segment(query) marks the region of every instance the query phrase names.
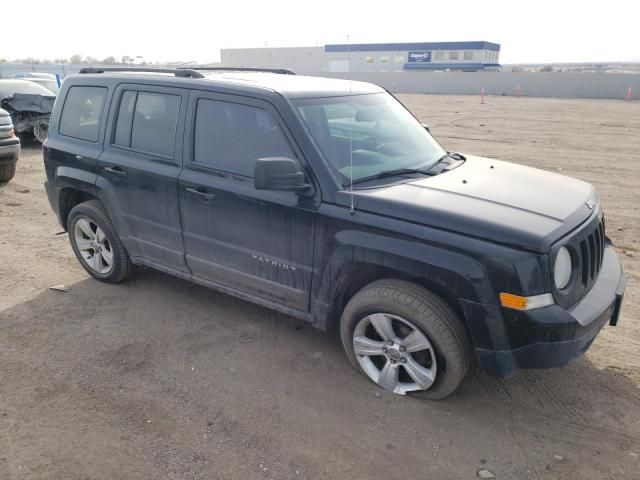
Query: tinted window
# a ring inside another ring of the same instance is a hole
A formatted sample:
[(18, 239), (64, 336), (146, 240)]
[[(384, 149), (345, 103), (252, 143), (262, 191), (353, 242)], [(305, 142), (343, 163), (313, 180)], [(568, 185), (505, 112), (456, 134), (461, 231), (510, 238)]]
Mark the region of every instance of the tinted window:
[(131, 129), (137, 94), (137, 92), (131, 91), (125, 91), (122, 95), (118, 112), (116, 128), (114, 140), (115, 144), (129, 147), (131, 142)]
[(225, 171), (253, 177), (256, 159), (266, 157), (285, 157), (294, 158), (294, 153), (274, 117), (268, 112), (259, 108), (226, 102), (200, 99), (197, 106), (195, 129), (194, 161)]
[(146, 92), (138, 92), (133, 119), (133, 124), (130, 148), (153, 153), (169, 157), (173, 156), (178, 113), (180, 101), (180, 97), (176, 95), (163, 94)]
[(103, 87), (95, 87), (75, 86), (70, 88), (65, 100), (61, 117), (59, 130), (60, 134), (88, 141), (97, 142), (99, 134), (100, 119), (107, 94), (107, 89)]

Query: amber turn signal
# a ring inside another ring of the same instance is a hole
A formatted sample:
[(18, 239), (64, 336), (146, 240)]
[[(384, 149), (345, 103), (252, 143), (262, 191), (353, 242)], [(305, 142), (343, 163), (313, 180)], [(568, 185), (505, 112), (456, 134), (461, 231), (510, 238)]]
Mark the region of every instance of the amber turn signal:
[(553, 296), (549, 293), (528, 297), (521, 296), (514, 294), (503, 292), (499, 294), (501, 305), (504, 307), (524, 311), (551, 305), (554, 303)]

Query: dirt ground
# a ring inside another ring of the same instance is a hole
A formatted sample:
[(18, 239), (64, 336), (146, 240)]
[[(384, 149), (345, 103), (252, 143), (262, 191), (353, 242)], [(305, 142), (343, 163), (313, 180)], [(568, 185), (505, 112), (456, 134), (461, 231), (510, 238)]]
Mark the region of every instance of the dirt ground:
[[(43, 187), (44, 173), (39, 147), (26, 145), (15, 180), (0, 187), (0, 480), (45, 479), (110, 480), (127, 479), (473, 479), (479, 469), (487, 469), (501, 479), (640, 479), (640, 156), (640, 102), (489, 97), (483, 106), (477, 97), (405, 95), (401, 99), (425, 122), (448, 149), (496, 157), (567, 174), (594, 183), (605, 207), (608, 228), (630, 280), (619, 327), (605, 327), (588, 353), (563, 369), (524, 372), (505, 382), (473, 371), (456, 395), (438, 403), (382, 392), (350, 368), (335, 334), (320, 332), (296, 320), (151, 270), (140, 271), (131, 281), (114, 287), (91, 280), (78, 264), (49, 207)], [(67, 293), (47, 289), (59, 283), (70, 287)]]

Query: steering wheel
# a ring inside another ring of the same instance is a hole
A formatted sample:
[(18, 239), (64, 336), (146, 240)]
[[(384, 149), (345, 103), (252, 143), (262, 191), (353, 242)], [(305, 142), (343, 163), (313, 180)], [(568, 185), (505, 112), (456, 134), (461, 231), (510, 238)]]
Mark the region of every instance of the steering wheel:
[(371, 136), (368, 136), (361, 140), (361, 146), (366, 149), (373, 151), (377, 149), (380, 144), (379, 140), (375, 137)]
[(385, 154), (390, 156), (397, 155), (401, 155), (403, 152), (402, 145), (398, 142), (385, 142), (380, 144), (375, 147), (374, 151)]

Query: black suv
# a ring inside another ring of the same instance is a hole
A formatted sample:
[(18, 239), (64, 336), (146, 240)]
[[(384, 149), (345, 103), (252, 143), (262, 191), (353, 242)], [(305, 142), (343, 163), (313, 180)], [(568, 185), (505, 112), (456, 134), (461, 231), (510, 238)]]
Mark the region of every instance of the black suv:
[(437, 400), (456, 391), (473, 361), (492, 374), (508, 377), (519, 369), (562, 366), (586, 350), (605, 323), (617, 324), (626, 279), (609, 240), (598, 198), (589, 184), (559, 175), (496, 160), (447, 152), (391, 94), (373, 84), (293, 75), (287, 71), (215, 71), (176, 69), (122, 72), (117, 69), (87, 69), (65, 81), (52, 113), (49, 137), (44, 146), (48, 198), (81, 264), (93, 277), (108, 282), (122, 282), (137, 264), (151, 267), (306, 320), (324, 330), (337, 325), (350, 363), (380, 386), (398, 394), (414, 393)]

